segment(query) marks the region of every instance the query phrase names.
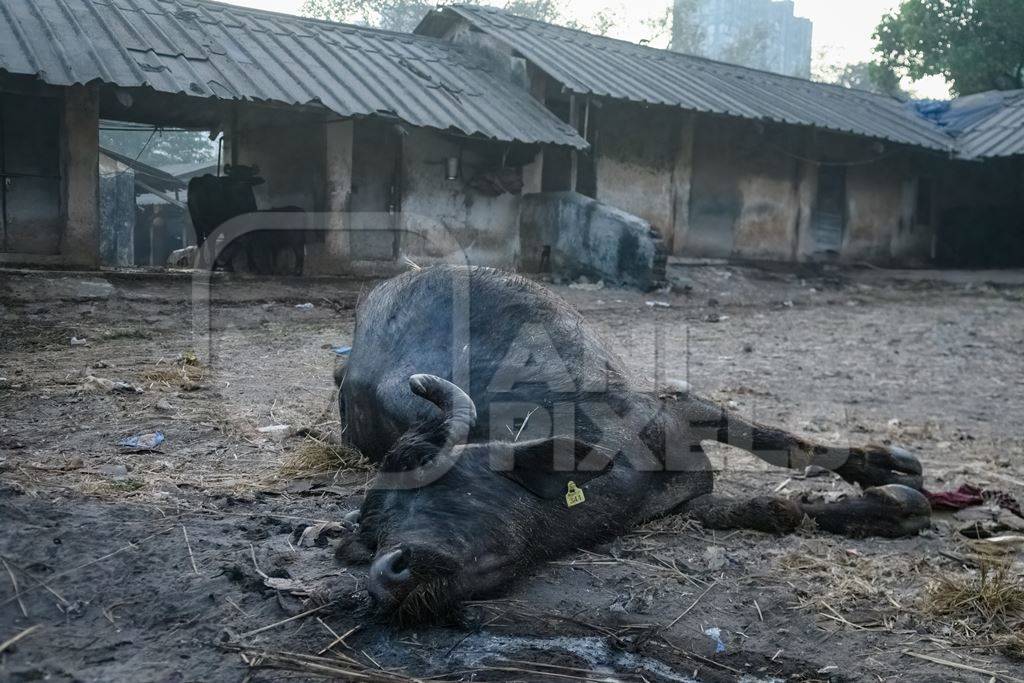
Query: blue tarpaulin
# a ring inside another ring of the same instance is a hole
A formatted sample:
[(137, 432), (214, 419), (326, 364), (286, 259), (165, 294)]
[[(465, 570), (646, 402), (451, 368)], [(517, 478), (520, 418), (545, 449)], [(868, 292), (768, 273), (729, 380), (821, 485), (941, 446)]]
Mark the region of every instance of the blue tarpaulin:
[(959, 98), (951, 101), (937, 100), (918, 100), (907, 103), (919, 115), (942, 127), (947, 133), (955, 137), (971, 131), (974, 127), (1000, 111), (1012, 100), (1020, 96), (1021, 91), (989, 91)]

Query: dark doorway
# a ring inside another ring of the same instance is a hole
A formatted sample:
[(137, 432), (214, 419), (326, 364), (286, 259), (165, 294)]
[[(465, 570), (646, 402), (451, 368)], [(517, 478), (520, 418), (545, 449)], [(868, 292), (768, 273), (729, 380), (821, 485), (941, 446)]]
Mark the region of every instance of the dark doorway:
[(62, 219), (60, 161), (60, 99), (5, 94), (0, 96), (0, 251), (46, 255), (59, 253), (63, 223)]
[(578, 157), (576, 190), (577, 192), (593, 199), (597, 199), (597, 179), (596, 160), (599, 132), (599, 108), (591, 105), (590, 101), (585, 101), (581, 107), (579, 133), (590, 145), (589, 149), (576, 151)]
[(401, 209), (401, 143), (401, 137), (392, 124), (371, 120), (358, 121), (353, 152), (353, 182), (351, 200), (350, 240), (352, 257), (357, 260), (395, 260), (398, 252), (398, 220)]
[(846, 214), (846, 168), (842, 166), (832, 166), (824, 165), (819, 167), (817, 195), (813, 215), (812, 230), (815, 252), (839, 255), (842, 247)]
[(579, 98), (559, 99), (549, 96), (546, 105), (552, 113), (564, 122), (570, 125), (592, 145), (588, 150), (576, 150), (566, 147), (550, 147), (545, 150), (540, 189), (544, 192), (556, 192), (572, 190), (595, 199), (597, 187), (595, 153), (597, 124), (592, 118), (596, 115), (598, 109), (591, 107), (589, 101)]
[[(567, 191), (572, 188), (572, 150), (567, 147), (549, 147), (545, 149), (541, 183), (543, 192), (552, 192)], [(570, 102), (566, 100), (548, 100), (547, 105), (553, 114), (563, 121), (568, 123), (570, 116)]]

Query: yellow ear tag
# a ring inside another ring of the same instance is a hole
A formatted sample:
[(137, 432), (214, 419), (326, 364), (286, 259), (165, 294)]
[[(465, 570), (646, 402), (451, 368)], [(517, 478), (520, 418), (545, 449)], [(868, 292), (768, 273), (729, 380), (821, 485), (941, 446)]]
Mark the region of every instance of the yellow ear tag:
[(567, 494), (565, 495), (566, 505), (571, 508), (586, 501), (584, 493), (574, 482), (570, 481), (568, 484)]

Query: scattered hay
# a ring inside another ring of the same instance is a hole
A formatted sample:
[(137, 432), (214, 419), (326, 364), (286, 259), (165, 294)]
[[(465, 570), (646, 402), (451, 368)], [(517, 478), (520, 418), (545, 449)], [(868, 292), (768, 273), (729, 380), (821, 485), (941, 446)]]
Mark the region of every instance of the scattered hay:
[(187, 391), (193, 390), (199, 387), (201, 382), (206, 379), (206, 369), (200, 362), (194, 352), (190, 351), (183, 354), (172, 363), (166, 363), (162, 360), (158, 362), (156, 368), (145, 373), (144, 378), (149, 381), (170, 386), (176, 385)]
[(146, 486), (145, 482), (135, 479), (125, 479), (108, 482), (109, 489), (115, 492), (124, 493), (129, 493), (141, 490)]
[(797, 586), (798, 607), (830, 612), (837, 610), (844, 612), (861, 609), (866, 606), (899, 610), (903, 603), (897, 588), (907, 589), (906, 579), (918, 570), (907, 559), (897, 555), (869, 556), (839, 548), (834, 548), (815, 540), (802, 546), (798, 551), (780, 557), (779, 566), (798, 575), (805, 585)]
[(921, 606), (925, 612), (935, 617), (954, 617), (953, 627), (969, 638), (986, 635), (997, 639), (1006, 635), (1015, 636), (1018, 647), (1022, 644), (1020, 629), (1024, 622), (1024, 577), (1009, 563), (981, 562), (979, 570), (958, 574), (941, 574), (927, 585)]
[(999, 638), (999, 649), (1006, 655), (1012, 658), (1024, 660), (1024, 632), (1018, 632), (1003, 636)]
[(281, 468), (281, 474), (286, 477), (301, 477), (343, 471), (369, 472), (373, 469), (371, 463), (358, 451), (350, 447), (334, 443), (318, 435), (307, 433), (302, 443), (288, 458)]

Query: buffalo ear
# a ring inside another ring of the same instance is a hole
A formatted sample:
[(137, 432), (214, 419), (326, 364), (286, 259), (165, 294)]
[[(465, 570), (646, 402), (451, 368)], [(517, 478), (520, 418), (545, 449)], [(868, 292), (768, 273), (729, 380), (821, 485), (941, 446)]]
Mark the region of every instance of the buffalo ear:
[(606, 473), (612, 467), (612, 457), (590, 444), (567, 437), (555, 437), (512, 444), (512, 468), (504, 474), (538, 497), (549, 500), (560, 498), (567, 493), (569, 481), (579, 486)]

